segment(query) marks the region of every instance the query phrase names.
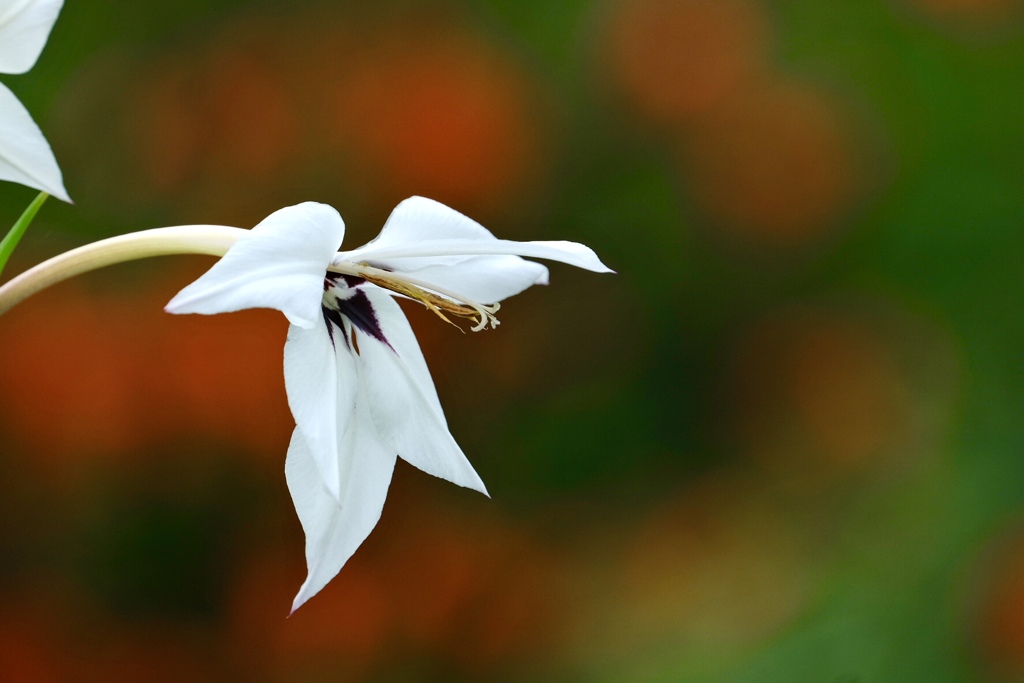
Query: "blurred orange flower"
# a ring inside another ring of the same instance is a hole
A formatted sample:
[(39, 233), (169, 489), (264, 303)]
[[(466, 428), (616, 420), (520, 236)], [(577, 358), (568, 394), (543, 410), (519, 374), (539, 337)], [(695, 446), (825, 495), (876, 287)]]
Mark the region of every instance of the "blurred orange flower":
[(632, 108), (656, 123), (678, 123), (707, 112), (741, 88), (767, 66), (769, 35), (768, 21), (759, 4), (751, 0), (620, 0), (611, 16), (607, 50), (611, 77)]
[(278, 464), (292, 424), (283, 393), (281, 342), (285, 331), (279, 319), (265, 310), (201, 320), (187, 320), (165, 314), (162, 309), (175, 289), (195, 272), (188, 267), (124, 287), (91, 290), (83, 280), (69, 282), (32, 298), (5, 315), (0, 335), (0, 427), (13, 448), (58, 475), (79, 469), (67, 464), (145, 455), (146, 448), (182, 438), (182, 434), (203, 434), (230, 447), (273, 457)]
[(346, 63), (331, 65), (335, 76), (325, 80), (324, 103), (331, 115), (329, 136), (355, 172), (364, 177), (368, 174), (386, 195), (397, 197), (419, 194), (476, 212), (519, 201), (524, 190), (537, 185), (545, 170), (547, 153), (544, 118), (538, 87), (530, 79), (527, 71), (485, 38), (449, 24), (423, 21), (422, 17), (411, 23), (391, 22), (360, 43), (361, 48)]
[(710, 115), (693, 124), (684, 157), (696, 201), (713, 221), (754, 242), (775, 245), (788, 245), (816, 238), (837, 225), (856, 196), (858, 180), (857, 160), (842, 113), (826, 95), (809, 85), (777, 80), (746, 90), (725, 101)]

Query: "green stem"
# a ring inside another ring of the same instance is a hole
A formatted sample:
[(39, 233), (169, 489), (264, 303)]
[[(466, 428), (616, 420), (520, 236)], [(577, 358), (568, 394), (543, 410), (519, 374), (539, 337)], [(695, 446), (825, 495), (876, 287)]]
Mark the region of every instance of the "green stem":
[(37, 213), (49, 195), (45, 192), (41, 192), (29, 205), (5, 237), (0, 242), (0, 272), (1, 274), (8, 260)]
[(21, 301), (51, 285), (73, 276), (113, 264), (156, 256), (178, 254), (199, 254), (223, 256), (239, 237), (246, 234), (247, 230), (224, 226), (194, 225), (152, 229), (111, 238), (77, 248), (54, 257), (22, 273), (0, 287), (0, 316)]

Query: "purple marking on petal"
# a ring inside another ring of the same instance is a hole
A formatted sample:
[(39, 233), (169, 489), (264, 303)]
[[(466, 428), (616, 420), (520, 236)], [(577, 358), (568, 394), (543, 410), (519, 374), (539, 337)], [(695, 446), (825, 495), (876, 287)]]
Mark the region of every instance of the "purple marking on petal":
[(363, 278), (355, 276), (343, 274), (339, 274), (339, 277), (351, 288), (355, 288), (366, 283), (366, 280)]
[(328, 271), (325, 276), (324, 281), (324, 291), (328, 290), (333, 286), (337, 285), (339, 281), (343, 281), (347, 287), (353, 289), (366, 283), (365, 279), (360, 277)]
[(351, 349), (348, 338), (344, 333), (344, 328), (341, 313), (337, 310), (322, 306), (322, 313), (329, 337), (333, 346), (336, 345), (334, 331), (335, 327), (342, 332), (341, 336), (347, 347)]
[[(324, 279), (324, 288), (325, 294), (335, 287), (347, 296), (343, 297), (327, 293), (326, 297), (333, 297), (334, 306), (322, 305), (322, 313), (332, 345), (335, 345), (334, 327), (337, 327), (348, 349), (359, 353), (355, 338), (356, 329), (394, 349), (384, 335), (371, 301), (359, 287), (366, 284), (366, 280), (356, 276), (327, 272)], [(348, 320), (351, 325), (349, 334), (345, 334), (344, 320)]]
[(394, 350), (384, 335), (372, 303), (363, 291), (357, 291), (356, 294), (346, 299), (337, 299), (337, 304), (341, 314), (350, 321), (355, 328), (386, 345)]

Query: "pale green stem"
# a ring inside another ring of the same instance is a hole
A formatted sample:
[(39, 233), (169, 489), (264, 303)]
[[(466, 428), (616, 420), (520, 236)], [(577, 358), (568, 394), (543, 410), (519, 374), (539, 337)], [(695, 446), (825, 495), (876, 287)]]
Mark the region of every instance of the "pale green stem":
[(7, 262), (20, 240), (44, 202), (50, 196), (45, 192), (41, 192), (29, 205), (5, 237), (0, 242), (0, 272), (2, 272)]
[(71, 250), (48, 260), (19, 275), (0, 287), (0, 315), (30, 296), (58, 282), (83, 273), (113, 264), (157, 256), (179, 254), (196, 254), (223, 256), (239, 237), (250, 232), (239, 228), (210, 225), (193, 225), (151, 229), (106, 239)]

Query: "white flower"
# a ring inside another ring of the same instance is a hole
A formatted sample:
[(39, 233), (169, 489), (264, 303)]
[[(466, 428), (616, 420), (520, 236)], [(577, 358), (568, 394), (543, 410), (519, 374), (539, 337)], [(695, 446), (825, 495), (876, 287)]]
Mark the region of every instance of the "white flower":
[[(63, 184), (62, 175), (50, 146), (26, 109), (6, 86), (0, 83), (0, 179), (12, 181), (41, 190), (64, 201), (71, 201)], [(29, 70), (35, 63), (44, 46), (63, 4), (63, 0), (0, 0), (0, 74), (20, 74)]]
[(556, 260), (597, 272), (611, 272), (588, 247), (572, 242), (517, 242), (500, 240), (476, 222), (437, 202), (416, 196), (397, 205), (377, 239), (353, 251), (337, 253), (344, 234), (344, 223), (333, 207), (309, 202), (277, 211), (239, 239), (209, 271), (179, 293), (167, 306), (168, 312), (212, 314), (261, 306), (281, 310), (291, 323), (284, 351), (284, 375), (289, 404), (297, 424), (285, 460), (287, 483), (306, 536), (307, 578), (293, 602), (293, 611), (323, 588), (337, 573), (378, 522), (397, 456), (428, 473), (487, 494), (483, 483), (450, 433), (427, 366), (411, 329), (393, 295), (417, 300), (445, 319), (456, 315), (474, 320), (474, 330), (496, 325), (497, 303), (535, 284), (547, 284), (547, 268), (518, 255)]

